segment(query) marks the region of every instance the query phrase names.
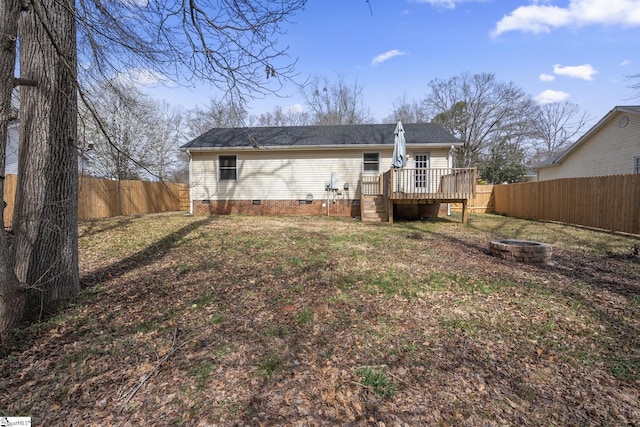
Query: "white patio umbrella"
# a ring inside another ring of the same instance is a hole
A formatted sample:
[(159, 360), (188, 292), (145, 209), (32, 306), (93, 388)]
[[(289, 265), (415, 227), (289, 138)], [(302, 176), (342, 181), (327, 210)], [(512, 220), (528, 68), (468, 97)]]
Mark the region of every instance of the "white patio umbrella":
[(404, 168), (407, 162), (406, 147), (406, 142), (405, 138), (404, 131), (401, 121), (398, 121), (394, 133), (394, 146), (392, 160), (392, 166), (395, 168)]

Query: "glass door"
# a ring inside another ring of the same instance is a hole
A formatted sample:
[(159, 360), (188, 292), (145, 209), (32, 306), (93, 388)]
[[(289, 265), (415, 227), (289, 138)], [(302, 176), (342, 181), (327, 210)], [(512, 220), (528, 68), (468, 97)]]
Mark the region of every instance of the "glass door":
[(415, 184), (416, 192), (427, 192), (429, 185), (429, 178), (428, 169), (430, 166), (430, 153), (414, 153), (415, 180)]

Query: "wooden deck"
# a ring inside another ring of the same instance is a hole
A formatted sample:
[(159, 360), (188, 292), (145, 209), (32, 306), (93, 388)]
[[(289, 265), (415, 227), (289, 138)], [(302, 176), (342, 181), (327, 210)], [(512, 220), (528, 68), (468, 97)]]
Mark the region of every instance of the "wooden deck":
[(361, 197), (362, 221), (370, 221), (393, 222), (394, 210), (394, 204), (462, 203), (462, 222), (466, 223), (468, 218), (467, 205), (468, 201), (474, 197), (476, 184), (476, 168), (403, 168), (401, 169), (390, 169), (382, 174), (372, 175), (362, 174), (360, 183)]

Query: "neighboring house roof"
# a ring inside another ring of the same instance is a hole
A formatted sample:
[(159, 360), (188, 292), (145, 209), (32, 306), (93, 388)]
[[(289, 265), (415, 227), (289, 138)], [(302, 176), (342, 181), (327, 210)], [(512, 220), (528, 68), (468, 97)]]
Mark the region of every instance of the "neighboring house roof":
[[(305, 126), (238, 128), (215, 128), (203, 134), (181, 147), (184, 151), (203, 151), (227, 149), (262, 148), (278, 148), (283, 149), (306, 148), (353, 148), (358, 146), (393, 145), (396, 124), (363, 124), (359, 125)], [(446, 147), (463, 145), (462, 143), (441, 126), (434, 123), (423, 123), (421, 124), (403, 124), (407, 145), (418, 144), (426, 144), (436, 147)]]
[(566, 149), (561, 151), (542, 161), (534, 166), (534, 169), (540, 169), (545, 167), (554, 166), (560, 163), (556, 160), (562, 157), (563, 159), (565, 155), (569, 149), (569, 148)]
[(559, 165), (565, 159), (574, 151), (586, 142), (594, 134), (599, 131), (602, 127), (606, 125), (609, 121), (616, 113), (620, 112), (637, 115), (640, 115), (640, 106), (616, 106), (611, 110), (599, 121), (573, 144), (566, 149), (543, 161), (534, 167), (540, 169)]

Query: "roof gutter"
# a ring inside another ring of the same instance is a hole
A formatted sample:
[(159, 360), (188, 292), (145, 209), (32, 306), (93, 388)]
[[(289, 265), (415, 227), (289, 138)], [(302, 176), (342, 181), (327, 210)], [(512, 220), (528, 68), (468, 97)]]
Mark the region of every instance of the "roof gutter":
[[(181, 147), (180, 150), (188, 152), (230, 151), (253, 151), (262, 149), (271, 151), (314, 150), (358, 149), (393, 149), (393, 144), (335, 144), (331, 145), (318, 145), (302, 146), (298, 145), (282, 146), (261, 146), (257, 148), (250, 146), (222, 147)], [(450, 148), (456, 146), (462, 146), (463, 142), (447, 142), (445, 143), (408, 143), (406, 148)]]

